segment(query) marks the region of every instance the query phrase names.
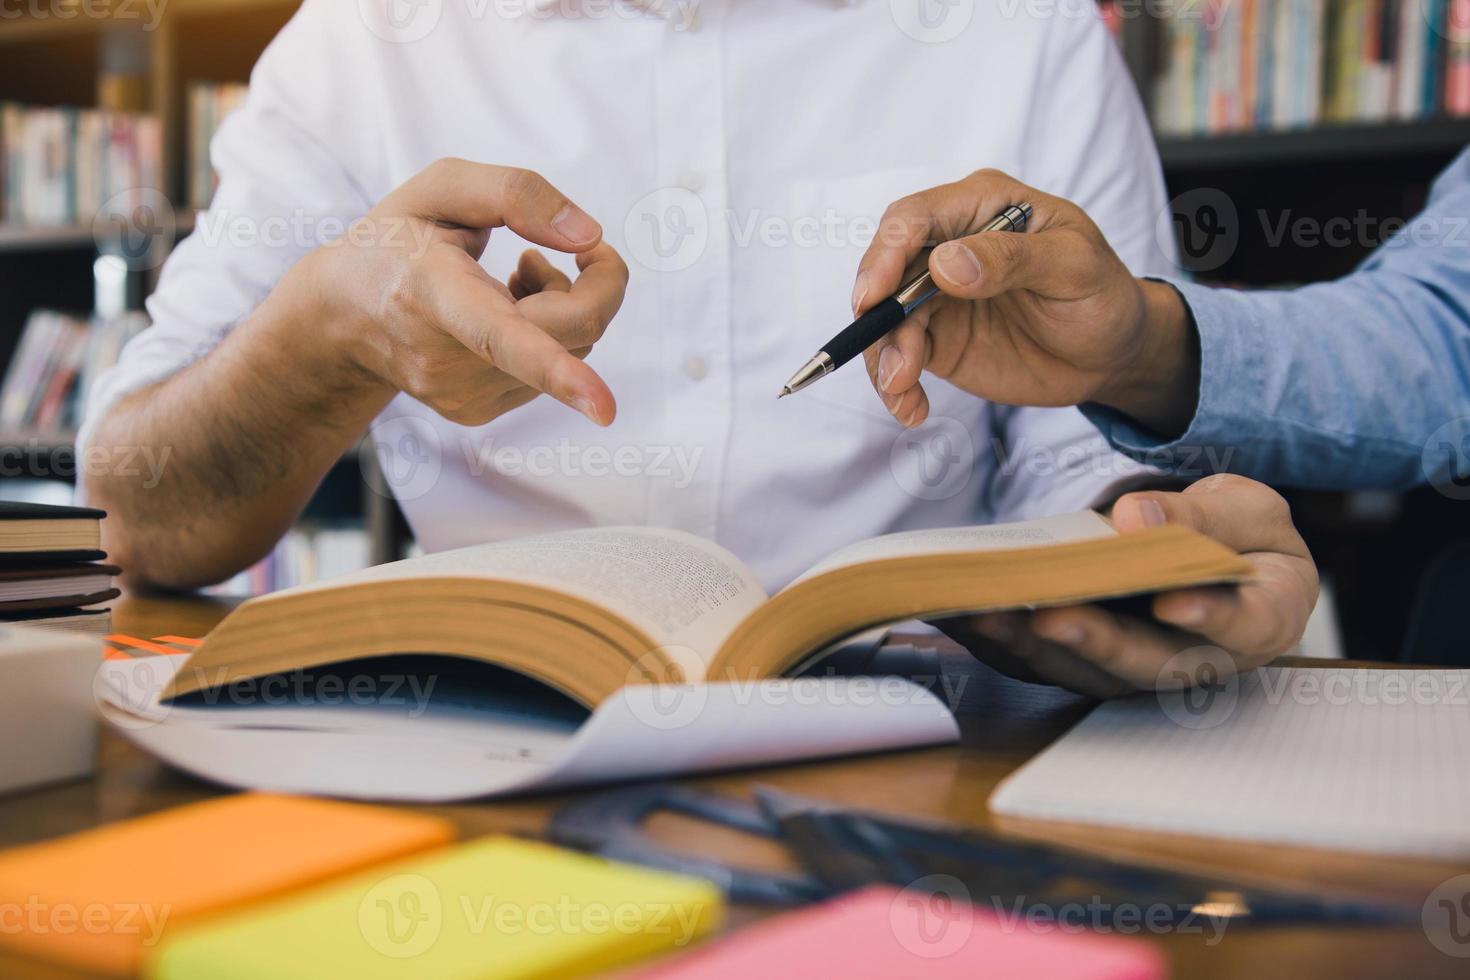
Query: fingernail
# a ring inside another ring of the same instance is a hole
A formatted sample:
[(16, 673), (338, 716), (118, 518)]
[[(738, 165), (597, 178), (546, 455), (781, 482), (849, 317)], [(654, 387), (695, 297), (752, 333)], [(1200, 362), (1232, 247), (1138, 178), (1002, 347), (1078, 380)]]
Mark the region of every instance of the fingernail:
[(867, 273), (863, 272), (857, 276), (851, 298), (852, 308), (853, 313), (856, 317), (868, 290), (867, 279)]
[(982, 270), (977, 257), (967, 248), (956, 243), (946, 243), (938, 248), (935, 253), (937, 265), (945, 277), (957, 285), (970, 285), (978, 281)]
[(1162, 508), (1156, 500), (1146, 499), (1140, 503), (1139, 508), (1140, 517), (1145, 527), (1161, 527), (1167, 523), (1167, 518)]
[(1174, 605), (1170, 605), (1160, 617), (1174, 624), (1184, 626), (1191, 626), (1203, 623), (1207, 616), (1208, 610), (1206, 603), (1199, 601), (1187, 601)]
[(576, 397), (571, 400), (571, 405), (595, 424), (600, 426), (602, 423), (597, 409), (595, 405), (591, 400), (584, 397)]
[(595, 240), (602, 234), (599, 224), (581, 209), (571, 204), (566, 204), (551, 221), (551, 226), (561, 235), (574, 244), (585, 244)]
[(880, 353), (878, 369), (878, 379), (880, 388), (886, 392), (891, 392), (890, 386), (897, 374), (904, 365), (904, 357), (896, 346), (889, 344), (884, 347)]
[(1037, 635), (1052, 642), (1069, 647), (1079, 645), (1086, 637), (1085, 631), (1079, 624), (1068, 622), (1050, 624), (1044, 628), (1036, 629)]

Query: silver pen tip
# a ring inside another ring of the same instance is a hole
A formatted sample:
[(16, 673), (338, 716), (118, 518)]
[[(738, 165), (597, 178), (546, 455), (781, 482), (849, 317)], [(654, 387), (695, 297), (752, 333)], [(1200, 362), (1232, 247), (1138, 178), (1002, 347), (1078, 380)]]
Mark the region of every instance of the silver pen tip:
[(783, 398), (792, 393), (792, 390), (788, 387), (784, 387), (778, 396), (778, 399)]

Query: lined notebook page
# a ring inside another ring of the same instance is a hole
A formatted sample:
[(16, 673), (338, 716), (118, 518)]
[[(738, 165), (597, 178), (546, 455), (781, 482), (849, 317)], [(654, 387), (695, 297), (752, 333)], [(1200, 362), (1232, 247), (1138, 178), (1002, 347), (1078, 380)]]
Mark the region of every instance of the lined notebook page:
[(1260, 668), (1212, 690), (1151, 694), (1103, 704), (1052, 746), (1002, 783), (989, 800), (995, 813), (1306, 846), (1449, 858), (1470, 855), (1470, 670), (1392, 670), (1317, 668)]

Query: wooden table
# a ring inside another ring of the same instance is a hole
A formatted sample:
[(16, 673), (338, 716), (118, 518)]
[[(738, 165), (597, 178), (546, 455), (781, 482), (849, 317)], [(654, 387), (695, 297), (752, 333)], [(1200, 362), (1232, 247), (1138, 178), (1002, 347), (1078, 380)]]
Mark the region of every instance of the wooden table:
[[(943, 658), (951, 689), (959, 690), (962, 745), (791, 766), (693, 780), (699, 785), (742, 794), (755, 782), (865, 808), (984, 827), (1179, 868), (1284, 885), (1342, 890), (1417, 904), (1439, 883), (1467, 869), (1448, 863), (1375, 858), (1299, 849), (996, 819), (987, 812), (986, 800), (996, 783), (1085, 714), (1090, 704), (1079, 697), (1005, 678), (963, 656)], [(1454, 977), (1470, 976), (1470, 960), (1452, 958), (1433, 948), (1419, 928), (1246, 928), (1228, 928), (1223, 940), (1211, 946), (1202, 935), (1168, 935), (1154, 938), (1170, 959), (1176, 977)], [(90, 780), (0, 798), (0, 846), (36, 841), (216, 795), (223, 791), (168, 769), (116, 737), (104, 735), (98, 776)], [(115, 611), (115, 629), (143, 638), (163, 634), (203, 635), (230, 608), (211, 600), (128, 598)], [(656, 832), (671, 845), (754, 866), (787, 868), (784, 852), (774, 844), (669, 816), (654, 818)], [(551, 811), (569, 797), (561, 795), (421, 809), (450, 817), (466, 838), (500, 831), (539, 832)], [(41, 964), (0, 958), (0, 977), (70, 977), (74, 974)], [(768, 913), (758, 909), (736, 908), (729, 919), (736, 926)]]

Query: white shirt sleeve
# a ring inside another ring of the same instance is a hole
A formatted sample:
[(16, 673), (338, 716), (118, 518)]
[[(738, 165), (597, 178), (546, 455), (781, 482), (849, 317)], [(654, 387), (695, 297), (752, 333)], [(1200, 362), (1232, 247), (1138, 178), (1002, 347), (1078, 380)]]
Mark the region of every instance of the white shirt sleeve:
[(165, 379), (208, 353), (267, 296), (278, 280), (297, 260), (324, 242), (340, 236), (348, 223), (371, 207), (360, 178), (344, 161), (372, 159), (358, 150), (369, 137), (335, 96), (333, 79), (364, 78), (372, 48), (361, 41), (362, 32), (333, 26), (332, 0), (309, 0), (265, 51), (252, 73), (247, 101), (220, 128), (211, 145), (211, 159), (221, 181), (208, 211), (199, 215), (194, 231), (180, 242), (164, 265), (157, 288), (146, 304), (153, 324), (125, 347), (116, 366), (101, 375), (90, 394), (77, 446), (82, 453), (99, 419), (123, 396)]
[[(1160, 245), (1155, 231), (1167, 205), (1162, 175), (1152, 133), (1133, 81), (1092, 0), (1065, 0), (1057, 5), (1049, 50), (1036, 83), (1041, 87), (1026, 144), (1030, 155), (1020, 179), (1045, 192), (1074, 201), (1092, 217), (1120, 257), (1136, 275), (1166, 275), (1175, 270), (1170, 236)], [(1130, 489), (1156, 481), (1158, 473), (1112, 450), (1099, 431), (1075, 409), (997, 407), (991, 443), (998, 457), (988, 498), (995, 521), (1022, 520), (1107, 504)]]

